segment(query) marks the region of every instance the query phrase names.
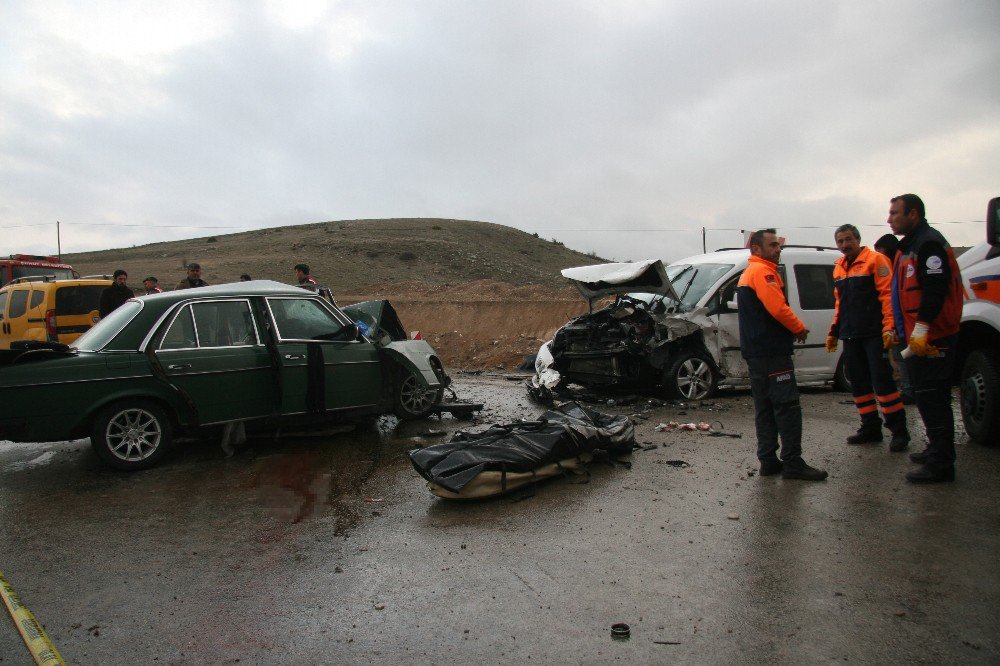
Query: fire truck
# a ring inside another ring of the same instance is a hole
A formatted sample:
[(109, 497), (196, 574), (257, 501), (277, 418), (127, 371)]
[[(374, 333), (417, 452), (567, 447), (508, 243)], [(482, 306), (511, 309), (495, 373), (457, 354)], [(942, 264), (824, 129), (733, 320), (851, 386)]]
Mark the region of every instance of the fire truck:
[(12, 254), (5, 258), (0, 258), (0, 286), (6, 285), (17, 278), (39, 276), (49, 276), (55, 279), (69, 279), (78, 278), (79, 276), (70, 265), (61, 262), (59, 256), (30, 255), (26, 254)]

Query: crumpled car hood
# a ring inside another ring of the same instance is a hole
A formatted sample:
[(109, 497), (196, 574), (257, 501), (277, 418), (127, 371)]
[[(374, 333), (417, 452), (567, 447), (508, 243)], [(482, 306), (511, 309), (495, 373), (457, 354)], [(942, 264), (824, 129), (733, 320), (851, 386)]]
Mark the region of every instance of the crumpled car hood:
[(637, 262), (623, 262), (575, 267), (562, 270), (561, 274), (572, 282), (588, 302), (600, 297), (635, 292), (640, 292), (666, 295), (676, 301), (680, 301), (666, 274), (665, 267), (660, 259)]

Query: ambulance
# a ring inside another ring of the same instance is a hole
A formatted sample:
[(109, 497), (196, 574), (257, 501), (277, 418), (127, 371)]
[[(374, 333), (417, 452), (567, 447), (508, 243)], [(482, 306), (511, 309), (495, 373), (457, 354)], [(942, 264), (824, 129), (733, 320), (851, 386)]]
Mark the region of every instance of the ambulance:
[(957, 259), (963, 282), (965, 298), (961, 322), (958, 362), (961, 412), (966, 431), (972, 441), (989, 445), (1000, 445), (1000, 197), (990, 200), (987, 210), (986, 227), (987, 241), (968, 250)]

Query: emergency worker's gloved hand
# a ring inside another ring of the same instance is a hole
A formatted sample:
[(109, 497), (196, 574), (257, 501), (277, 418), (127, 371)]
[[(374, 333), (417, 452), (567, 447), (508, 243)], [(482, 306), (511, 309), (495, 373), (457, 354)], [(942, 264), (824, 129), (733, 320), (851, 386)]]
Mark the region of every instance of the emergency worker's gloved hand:
[(799, 343), (805, 343), (809, 332), (809, 328), (803, 328), (800, 332), (793, 335), (794, 340)]
[(838, 345), (838, 337), (830, 335), (826, 339), (825, 345), (826, 349), (829, 353), (833, 353), (837, 351)]
[(897, 337), (894, 331), (890, 330), (886, 330), (888, 331), (883, 331), (882, 336), (883, 346), (885, 350), (891, 349), (893, 345), (897, 343)]
[(940, 353), (938, 349), (927, 341), (928, 327), (926, 323), (918, 321), (913, 329), (908, 345), (913, 354), (922, 357), (935, 356)]

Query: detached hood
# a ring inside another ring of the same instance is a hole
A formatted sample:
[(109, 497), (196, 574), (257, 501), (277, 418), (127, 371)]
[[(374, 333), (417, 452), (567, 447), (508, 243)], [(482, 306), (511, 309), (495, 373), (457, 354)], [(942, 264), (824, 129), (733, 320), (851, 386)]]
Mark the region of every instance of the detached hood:
[(658, 259), (627, 263), (611, 263), (570, 268), (560, 271), (563, 276), (573, 282), (582, 295), (589, 301), (605, 296), (636, 292), (651, 293), (665, 295), (675, 300), (679, 300), (667, 276), (662, 261)]

